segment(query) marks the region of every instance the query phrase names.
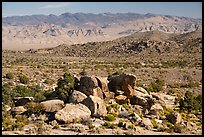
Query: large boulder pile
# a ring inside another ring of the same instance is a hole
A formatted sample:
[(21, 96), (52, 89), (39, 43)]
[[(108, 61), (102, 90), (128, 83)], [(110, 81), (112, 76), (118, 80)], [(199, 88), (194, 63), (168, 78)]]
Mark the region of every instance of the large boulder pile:
[[(74, 124), (77, 122), (83, 123), (87, 123), (90, 129), (94, 128), (93, 125), (97, 125), (97, 129), (103, 126), (114, 129), (115, 124), (119, 127), (129, 131), (130, 129), (134, 130), (136, 126), (140, 126), (149, 130), (163, 130), (170, 126), (178, 128), (176, 125), (186, 124), (183, 121), (181, 114), (177, 112), (167, 113), (168, 109), (164, 99), (158, 94), (152, 93), (148, 93), (144, 88), (136, 86), (136, 76), (129, 74), (121, 74), (109, 78), (109, 82), (106, 78), (91, 76), (87, 76), (77, 77), (76, 80), (75, 87), (72, 91), (67, 98), (68, 102), (59, 99), (56, 92), (52, 94), (52, 96), (49, 100), (45, 100), (39, 103), (35, 103), (43, 106), (43, 112), (41, 115), (40, 107), (33, 107), (32, 104), (29, 106), (33, 108), (27, 108), (26, 104), (35, 100), (31, 97), (24, 97), (15, 98), (14, 102), (15, 106), (8, 110), (12, 112), (13, 115), (23, 115), (27, 112), (31, 110), (33, 111), (29, 118), (33, 121), (43, 121), (46, 126), (45, 122), (46, 123), (53, 123), (54, 120), (56, 124), (61, 123), (70, 123)], [(193, 125), (188, 122), (187, 127)], [(51, 127), (55, 127), (58, 125), (55, 124)], [(180, 131), (179, 127), (176, 131)]]

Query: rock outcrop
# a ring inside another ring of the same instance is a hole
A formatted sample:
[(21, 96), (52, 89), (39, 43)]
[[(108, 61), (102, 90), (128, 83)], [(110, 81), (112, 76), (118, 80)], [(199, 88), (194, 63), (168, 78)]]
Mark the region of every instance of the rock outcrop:
[(33, 101), (35, 99), (32, 97), (16, 97), (13, 99), (15, 106), (22, 106), (28, 103), (29, 102)]
[(132, 98), (132, 97), (134, 93), (134, 89), (136, 82), (136, 76), (127, 74), (122, 74), (120, 75), (114, 76), (109, 79), (108, 87), (110, 91), (116, 93), (117, 90), (121, 90), (124, 91), (124, 95), (126, 95), (128, 99)]
[(86, 98), (88, 97), (83, 93), (79, 91), (76, 90), (75, 89), (69, 97), (69, 103), (79, 103), (81, 102)]
[(49, 100), (41, 102), (40, 104), (42, 104), (45, 109), (46, 112), (56, 112), (60, 110), (65, 106), (64, 101), (57, 99), (52, 99), (54, 100)]
[(66, 104), (66, 106), (62, 109), (58, 111), (55, 115), (55, 119), (61, 122), (68, 123), (72, 122), (76, 122), (85, 120), (89, 118), (91, 114), (91, 110), (90, 112), (89, 108), (82, 104), (81, 103), (77, 104), (69, 103), (71, 104)]
[(88, 107), (89, 108), (91, 112), (91, 116), (99, 117), (104, 116), (107, 114), (106, 106), (104, 101), (100, 98), (95, 96), (90, 95), (88, 98), (84, 99), (82, 103)]

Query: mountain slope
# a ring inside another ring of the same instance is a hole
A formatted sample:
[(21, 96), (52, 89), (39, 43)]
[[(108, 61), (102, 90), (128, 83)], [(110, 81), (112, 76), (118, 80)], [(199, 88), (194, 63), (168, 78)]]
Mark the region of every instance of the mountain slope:
[[(127, 36), (134, 34), (134, 38), (145, 40), (157, 40), (157, 38), (164, 40), (171, 36), (170, 33), (180, 34), (198, 30), (202, 30), (202, 19), (197, 19), (182, 17), (165, 15), (147, 14), (125, 13), (116, 13), (118, 14), (106, 13), (99, 14), (79, 13), (72, 14), (70, 13), (65, 13), (58, 16), (54, 15), (37, 15), (25, 16), (3, 17), (2, 20), (2, 33), (3, 49), (20, 50), (37, 49), (44, 48), (55, 47), (61, 44), (80, 44), (90, 42), (108, 41)], [(161, 32), (169, 33), (167, 34), (162, 34)], [(143, 33), (137, 33), (139, 32), (145, 32)]]

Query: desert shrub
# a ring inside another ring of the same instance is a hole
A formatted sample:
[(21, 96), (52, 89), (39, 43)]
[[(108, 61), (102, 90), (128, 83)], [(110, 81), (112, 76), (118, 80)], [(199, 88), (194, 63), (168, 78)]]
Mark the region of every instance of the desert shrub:
[(10, 72), (8, 72), (5, 77), (8, 79), (13, 79), (14, 78), (14, 74)]
[(115, 103), (113, 104), (108, 105), (107, 104), (106, 109), (109, 110), (112, 108), (115, 110), (113, 111), (118, 111), (119, 107), (119, 104)]
[(23, 130), (23, 127), (29, 123), (29, 121), (26, 116), (22, 115), (16, 115), (15, 118), (16, 120), (14, 126), (13, 124), (14, 128), (14, 129), (21, 130)]
[(158, 79), (157, 78), (155, 82), (151, 82), (150, 87), (144, 88), (148, 91), (146, 92), (158, 92), (162, 90), (164, 85), (164, 80)]
[(198, 82), (194, 82), (190, 81), (189, 83), (176, 83), (168, 85), (168, 87), (173, 88), (190, 88), (199, 87), (200, 85), (200, 83)]
[(179, 101), (179, 107), (181, 110), (185, 110), (189, 112), (191, 112), (196, 111), (201, 112), (202, 108), (202, 95), (193, 95), (193, 93), (189, 91), (188, 90), (185, 94), (184, 98), (181, 98)]
[(43, 95), (44, 95), (45, 98), (48, 99), (50, 98), (53, 92), (52, 90), (46, 90)]
[(39, 104), (34, 102), (30, 102), (26, 104), (25, 107), (27, 110), (26, 114), (29, 116), (31, 116), (33, 114), (38, 114), (39, 115), (44, 113), (45, 111), (45, 109), (43, 105), (41, 104)]
[(118, 125), (118, 127), (123, 127), (124, 125), (123, 120), (119, 120)]
[(7, 83), (3, 85), (2, 88), (2, 102), (7, 105), (12, 101), (13, 95), (13, 91), (9, 84), (8, 85)]
[(176, 111), (171, 108), (162, 107), (164, 108), (164, 115), (166, 116), (170, 114), (175, 112)]
[(64, 73), (63, 78), (58, 79), (57, 84), (57, 88), (56, 86), (55, 90), (59, 96), (62, 100), (67, 101), (67, 99), (72, 89), (73, 91), (74, 87), (75, 81), (74, 75), (73, 77), (70, 73), (65, 72), (67, 73)]
[(134, 124), (131, 124), (129, 125), (128, 126), (129, 129), (134, 129)]
[(25, 97), (29, 96), (30, 97), (34, 97), (35, 93), (35, 91), (30, 89), (31, 88), (29, 88), (25, 86), (20, 85), (15, 88), (14, 89), (13, 94), (14, 92), (14, 97)]
[(116, 128), (116, 125), (107, 121), (105, 121), (103, 125), (104, 126), (112, 129)]
[(107, 114), (104, 118), (105, 120), (110, 121), (114, 121), (116, 119), (114, 115), (110, 114)]
[(44, 95), (45, 91), (43, 90), (41, 86), (37, 85), (34, 85), (29, 88), (34, 92), (34, 97), (35, 101), (39, 102), (45, 100), (46, 98)]
[(29, 80), (29, 77), (25, 75), (21, 74), (19, 77), (19, 79), (20, 83), (24, 84), (28, 84)]
[(13, 126), (15, 123), (15, 121), (14, 121), (12, 116), (11, 113), (7, 113), (3, 116), (2, 117), (2, 126), (5, 131), (8, 131), (13, 130)]
[(151, 122), (153, 126), (153, 128), (158, 128), (158, 125), (154, 117), (151, 121)]
[(93, 129), (95, 127), (92, 123), (88, 123), (90, 124), (88, 125), (89, 129)]
[(56, 82), (52, 79), (47, 79), (49, 78), (45, 79), (43, 83), (50, 85), (54, 84)]

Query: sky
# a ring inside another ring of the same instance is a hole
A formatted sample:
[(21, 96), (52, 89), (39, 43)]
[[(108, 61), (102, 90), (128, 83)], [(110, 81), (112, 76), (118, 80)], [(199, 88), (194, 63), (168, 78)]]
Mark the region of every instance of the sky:
[(103, 13), (108, 13), (106, 12), (115, 13), (125, 13), (129, 12), (136, 13), (145, 14), (149, 13), (165, 15), (171, 15), (187, 17), (198, 18), (202, 19), (202, 2), (2, 2), (2, 15), (3, 17), (8, 16), (17, 16), (39, 14), (49, 15), (50, 14), (59, 15), (66, 12), (73, 13), (81, 12), (86, 13), (96, 13), (94, 14)]

